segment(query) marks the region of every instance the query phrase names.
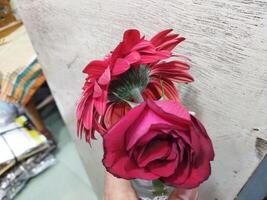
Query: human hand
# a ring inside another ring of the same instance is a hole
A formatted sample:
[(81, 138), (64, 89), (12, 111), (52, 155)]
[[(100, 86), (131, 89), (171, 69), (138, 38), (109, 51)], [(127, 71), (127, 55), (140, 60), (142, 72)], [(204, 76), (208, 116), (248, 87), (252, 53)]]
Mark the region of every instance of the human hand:
[(186, 189), (176, 188), (170, 195), (168, 199), (169, 200), (197, 200), (198, 198), (198, 188), (190, 189)]
[(105, 175), (105, 179), (104, 196), (103, 200), (126, 200), (124, 199), (131, 200), (138, 200), (138, 199), (135, 192), (132, 187), (130, 181), (124, 179), (120, 179), (115, 177), (111, 174), (108, 172), (106, 172)]
[[(120, 179), (115, 177), (107, 171), (105, 174), (105, 181), (104, 196), (103, 200), (126, 200), (124, 199), (131, 200), (138, 200), (138, 198), (134, 190), (131, 185), (130, 181), (124, 179)], [(167, 200), (197, 200), (198, 198), (198, 188), (190, 189), (186, 189), (176, 188), (170, 195)]]

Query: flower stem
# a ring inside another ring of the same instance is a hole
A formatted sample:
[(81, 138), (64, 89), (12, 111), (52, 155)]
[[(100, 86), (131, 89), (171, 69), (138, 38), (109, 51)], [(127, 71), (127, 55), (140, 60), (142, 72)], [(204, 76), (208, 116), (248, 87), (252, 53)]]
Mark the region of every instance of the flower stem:
[(139, 103), (143, 102), (144, 100), (139, 89), (140, 88), (133, 88), (131, 91), (132, 97)]
[(153, 194), (155, 196), (160, 196), (167, 195), (167, 190), (165, 188), (163, 183), (159, 180), (153, 180), (152, 183), (154, 189)]

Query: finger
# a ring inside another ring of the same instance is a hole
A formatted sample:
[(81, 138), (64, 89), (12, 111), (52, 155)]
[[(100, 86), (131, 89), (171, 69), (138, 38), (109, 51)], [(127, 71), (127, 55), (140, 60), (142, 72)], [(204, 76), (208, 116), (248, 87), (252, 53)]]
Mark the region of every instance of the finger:
[(188, 189), (176, 188), (171, 194), (168, 199), (169, 200), (197, 200), (198, 198), (198, 188), (190, 189)]
[(137, 196), (136, 196), (135, 192), (132, 187), (130, 181), (123, 179), (114, 177), (113, 175), (107, 172), (106, 171), (105, 176), (104, 200), (126, 200), (124, 199), (131, 200), (137, 200)]

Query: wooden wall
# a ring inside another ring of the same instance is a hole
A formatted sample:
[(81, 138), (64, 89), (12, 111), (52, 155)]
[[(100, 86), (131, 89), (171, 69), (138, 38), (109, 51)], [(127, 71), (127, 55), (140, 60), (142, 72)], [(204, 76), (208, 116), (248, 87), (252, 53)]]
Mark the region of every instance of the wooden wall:
[(76, 138), (74, 112), (77, 99), (80, 94), (84, 76), (81, 71), (90, 59), (101, 58), (118, 43), (124, 30), (128, 28), (139, 28), (147, 37), (165, 28), (171, 28), (188, 39), (175, 51), (189, 56), (192, 60), (192, 67), (191, 71), (196, 80), (193, 84), (181, 87), (183, 101), (191, 110), (195, 111), (206, 126), (215, 146), (216, 158), (212, 166), (212, 176), (206, 183), (201, 186), (201, 200), (232, 200), (239, 191), (259, 162), (255, 152), (255, 139), (259, 137), (267, 139), (267, 55), (267, 0), (213, 0), (209, 1), (199, 0), (169, 0), (165, 1), (161, 0), (108, 0), (104, 1), (90, 0), (67, 1), (63, 0), (17, 0), (19, 10), (31, 38), (60, 111), (76, 144), (89, 176), (99, 197), (101, 196), (103, 183), (101, 161), (102, 152), (101, 139), (94, 143), (92, 148)]

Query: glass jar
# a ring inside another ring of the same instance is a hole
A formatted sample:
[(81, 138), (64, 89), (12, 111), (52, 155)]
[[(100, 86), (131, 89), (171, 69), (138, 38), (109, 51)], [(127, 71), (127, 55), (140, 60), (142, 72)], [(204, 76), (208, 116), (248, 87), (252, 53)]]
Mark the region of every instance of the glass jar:
[(135, 180), (131, 180), (132, 185), (138, 196), (141, 200), (167, 200), (168, 196), (172, 191), (174, 188), (170, 186), (168, 186), (162, 183), (161, 181), (157, 180), (152, 181), (140, 179), (133, 179)]

